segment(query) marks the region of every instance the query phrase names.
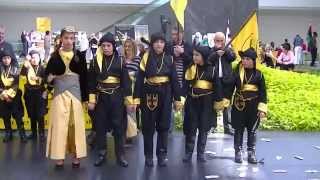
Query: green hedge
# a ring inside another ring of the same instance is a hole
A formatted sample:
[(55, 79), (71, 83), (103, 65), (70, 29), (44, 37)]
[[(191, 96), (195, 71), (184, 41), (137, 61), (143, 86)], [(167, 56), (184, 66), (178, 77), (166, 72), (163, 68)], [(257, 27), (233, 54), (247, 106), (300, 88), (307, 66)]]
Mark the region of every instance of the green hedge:
[[(313, 74), (307, 73), (300, 73), (284, 71), (262, 67), (263, 72), (266, 80), (268, 99), (268, 109), (269, 109), (267, 121), (262, 123), (261, 128), (267, 130), (275, 130), (298, 131), (320, 131), (320, 74), (318, 73)], [(176, 119), (176, 129), (181, 130), (182, 126), (181, 113), (176, 113), (175, 117)]]
[(290, 72), (267, 68), (262, 68), (263, 73), (264, 73), (267, 85), (268, 101), (269, 111), (268, 116), (268, 120), (262, 124), (262, 128), (269, 130), (278, 130), (301, 131), (320, 131), (320, 76), (315, 74), (301, 73)]

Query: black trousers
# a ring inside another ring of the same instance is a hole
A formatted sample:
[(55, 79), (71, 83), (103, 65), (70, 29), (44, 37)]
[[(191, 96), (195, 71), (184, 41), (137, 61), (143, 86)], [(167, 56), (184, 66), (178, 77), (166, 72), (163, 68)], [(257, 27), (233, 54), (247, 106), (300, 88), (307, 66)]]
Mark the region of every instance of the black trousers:
[(194, 149), (196, 137), (196, 133), (198, 129), (197, 146), (197, 154), (199, 155), (204, 154), (206, 144), (207, 140), (207, 135), (209, 131), (212, 127), (216, 127), (216, 121), (212, 120), (217, 118), (217, 114), (213, 108), (213, 95), (205, 95), (207, 96), (197, 97), (197, 98), (189, 96), (187, 98), (185, 106), (185, 114), (186, 114), (183, 127), (185, 136), (185, 154), (192, 154)]
[(18, 90), (16, 95), (12, 100), (12, 102), (7, 102), (0, 100), (0, 117), (4, 120), (4, 124), (6, 132), (12, 132), (11, 122), (11, 118), (12, 116), (15, 120), (20, 133), (24, 133), (24, 124), (22, 118), (24, 114), (23, 104), (22, 103), (21, 98), (22, 94), (21, 90)]
[(94, 121), (95, 121), (95, 116), (94, 118), (95, 112), (94, 110), (88, 110), (89, 118), (90, 116), (92, 126), (91, 130), (95, 132), (96, 130), (96, 126), (95, 128), (96, 124)]
[(235, 130), (234, 139), (234, 147), (236, 151), (240, 151), (242, 149), (243, 139), (243, 135), (246, 128), (248, 134), (247, 138), (247, 147), (248, 151), (255, 150), (256, 142), (256, 133), (260, 123), (260, 119), (258, 116), (258, 103), (259, 103), (257, 99), (255, 99), (250, 101), (246, 101), (246, 105), (243, 111), (239, 111), (236, 107), (233, 107), (232, 112), (232, 124)]
[(159, 86), (153, 86), (145, 84), (144, 90), (144, 94), (142, 99), (141, 108), (142, 130), (144, 141), (144, 153), (147, 159), (153, 157), (153, 137), (156, 130), (157, 132), (157, 139), (156, 154), (158, 158), (165, 158), (167, 155), (167, 149), (168, 133), (170, 126), (170, 120), (172, 109), (171, 85), (167, 84)]
[(31, 121), (31, 127), (32, 133), (36, 135), (39, 130), (39, 133), (44, 133), (44, 117), (47, 112), (47, 99), (45, 99), (42, 97), (43, 89), (30, 89), (26, 88), (25, 91), (24, 98), (27, 111), (29, 117)]
[(316, 48), (311, 48), (311, 55), (312, 59), (311, 66), (313, 66), (314, 65), (317, 58), (318, 51), (317, 53), (318, 49)]
[(115, 141), (115, 151), (118, 156), (124, 153), (123, 148), (124, 141), (125, 135), (125, 130), (127, 125), (126, 114), (124, 104), (124, 99), (122, 94), (120, 90), (115, 90), (114, 94), (99, 93), (97, 103), (95, 110), (94, 121), (96, 130), (96, 134), (97, 148), (100, 154), (105, 154), (107, 147), (106, 136), (107, 132), (112, 131)]
[(230, 131), (232, 130), (231, 121), (231, 117), (230, 108), (225, 108), (223, 111), (223, 119), (224, 131)]

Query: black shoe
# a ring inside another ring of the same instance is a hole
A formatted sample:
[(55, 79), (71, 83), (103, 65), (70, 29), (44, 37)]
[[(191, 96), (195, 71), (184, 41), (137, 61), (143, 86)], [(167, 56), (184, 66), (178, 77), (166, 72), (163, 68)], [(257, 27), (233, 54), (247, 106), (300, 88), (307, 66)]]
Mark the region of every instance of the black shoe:
[(124, 158), (123, 156), (119, 156), (121, 157), (117, 158), (117, 164), (122, 167), (128, 167), (128, 163)]
[(192, 153), (186, 153), (183, 159), (183, 162), (186, 163), (190, 163), (192, 160)]
[(55, 168), (56, 170), (60, 170), (64, 169), (64, 164), (55, 164)]
[(152, 158), (146, 158), (145, 162), (145, 166), (148, 167), (153, 167), (154, 165), (154, 163)]
[(37, 138), (37, 134), (32, 133), (26, 137), (28, 138), (26, 139), (32, 140), (36, 140)]
[(72, 166), (72, 168), (76, 169), (80, 168), (80, 162), (78, 163), (74, 163), (73, 161)]
[(106, 159), (105, 155), (99, 155), (94, 164), (94, 166), (98, 167), (104, 164), (106, 160)]
[(197, 154), (197, 161), (202, 163), (206, 163), (207, 161), (204, 154)]
[(10, 133), (6, 132), (4, 139), (3, 137), (3, 142), (6, 143), (10, 141), (12, 141), (13, 138), (12, 133)]
[(23, 135), (20, 135), (20, 139), (22, 143), (26, 143), (28, 140), (26, 135), (25, 134), (21, 134)]
[(254, 150), (250, 151), (248, 151), (248, 163), (253, 164), (257, 164), (257, 162), (256, 155)]
[(238, 163), (242, 163), (243, 162), (242, 155), (241, 151), (236, 151), (235, 154), (235, 162)]
[(167, 165), (167, 160), (168, 162), (167, 158), (158, 158), (158, 166), (162, 167), (166, 167)]

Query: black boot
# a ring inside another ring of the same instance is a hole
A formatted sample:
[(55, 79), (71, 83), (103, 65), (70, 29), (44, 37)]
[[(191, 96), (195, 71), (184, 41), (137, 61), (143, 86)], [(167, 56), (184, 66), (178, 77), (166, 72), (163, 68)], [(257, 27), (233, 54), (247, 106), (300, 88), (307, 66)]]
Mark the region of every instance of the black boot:
[(3, 142), (6, 143), (10, 141), (12, 141), (13, 137), (12, 134), (12, 130), (6, 130), (5, 135), (3, 139)]
[(44, 120), (42, 117), (39, 121), (39, 125), (38, 129), (40, 141), (42, 141), (42, 142), (46, 140), (44, 128)]
[(239, 150), (235, 150), (235, 162), (238, 163), (242, 163), (243, 161), (242, 157), (242, 153), (241, 149), (237, 149)]
[(94, 166), (98, 167), (104, 164), (106, 160), (106, 150), (102, 150), (104, 151), (100, 151), (96, 160), (94, 164)]
[(154, 166), (153, 157), (153, 133), (145, 133), (143, 134), (144, 144), (144, 148), (145, 162), (145, 166), (148, 167), (152, 167)]
[(257, 160), (255, 150), (251, 150), (249, 151), (248, 152), (248, 163), (255, 164), (257, 164)]
[(115, 136), (114, 135), (115, 151), (115, 152), (117, 160), (117, 164), (122, 167), (128, 167), (128, 163), (125, 158), (124, 155), (124, 139), (123, 137)]
[(252, 164), (257, 164), (257, 160), (255, 151), (256, 143), (256, 133), (254, 132), (248, 132), (248, 144), (247, 142), (248, 150), (248, 162)]
[(34, 140), (38, 139), (37, 138), (37, 134), (33, 132), (31, 134), (27, 136), (27, 139)]
[(241, 129), (236, 129), (235, 132), (234, 137), (234, 141), (235, 157), (235, 162), (238, 163), (242, 163), (243, 161), (242, 156), (242, 152), (243, 136), (243, 131), (245, 130)]
[(158, 132), (157, 139), (157, 152), (158, 164), (160, 167), (164, 167), (167, 166), (167, 160), (168, 162), (167, 155), (167, 146), (168, 136), (168, 132)]
[(22, 143), (26, 143), (27, 141), (27, 137), (25, 133), (24, 124), (22, 120), (22, 118), (18, 119), (16, 119), (17, 125), (17, 127), (19, 131), (20, 139)]
[(89, 135), (88, 134), (87, 138), (88, 146), (89, 144), (92, 148), (94, 146), (96, 139), (96, 132), (95, 131), (91, 131)]
[(35, 140), (37, 139), (37, 119), (33, 118), (31, 120), (31, 127), (32, 133), (26, 137), (28, 138), (26, 139)]
[(153, 158), (151, 157), (145, 157), (145, 166), (148, 167), (153, 167), (154, 165)]
[(205, 163), (206, 161), (206, 159), (204, 153), (206, 145), (207, 139), (207, 133), (205, 132), (199, 132), (198, 136), (197, 149), (197, 158), (198, 162)]
[(13, 138), (12, 133), (11, 122), (10, 118), (12, 117), (4, 117), (3, 119), (6, 132), (5, 131), (5, 135), (3, 141), (5, 143), (6, 143), (12, 140)]
[(28, 139), (24, 131), (22, 132), (20, 132), (20, 139), (22, 143), (26, 143), (28, 140)]
[(163, 151), (162, 153), (161, 151), (163, 150), (160, 150), (160, 154), (159, 154), (157, 158), (158, 158), (158, 166), (162, 167), (166, 167), (167, 165), (167, 161), (168, 161), (167, 157), (166, 152)]
[(193, 136), (189, 136), (187, 135), (185, 139), (185, 155), (183, 159), (183, 162), (186, 163), (190, 163), (192, 160), (192, 156), (194, 148), (195, 142), (195, 138), (197, 137)]

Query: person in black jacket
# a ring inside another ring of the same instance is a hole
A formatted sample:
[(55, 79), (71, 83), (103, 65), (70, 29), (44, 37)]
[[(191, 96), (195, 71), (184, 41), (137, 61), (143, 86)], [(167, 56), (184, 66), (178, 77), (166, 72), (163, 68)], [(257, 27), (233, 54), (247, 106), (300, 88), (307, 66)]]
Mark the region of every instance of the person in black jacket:
[(225, 109), (224, 107), (223, 113), (224, 133), (227, 134), (233, 135), (233, 130), (230, 124), (231, 119), (229, 115), (229, 107), (233, 92), (232, 86), (233, 82), (232, 71), (232, 64), (231, 64), (236, 58), (236, 56), (232, 49), (228, 47), (225, 47), (225, 37), (224, 33), (220, 32), (216, 32), (214, 39), (215, 44), (213, 48), (211, 50), (211, 55), (209, 56), (209, 60), (216, 68), (216, 70), (218, 74), (219, 80), (221, 81), (223, 94), (224, 100), (223, 98)]
[(21, 98), (23, 92), (19, 88), (19, 77), (18, 68), (12, 60), (10, 51), (0, 51), (0, 57), (1, 61), (0, 66), (0, 72), (1, 76), (0, 81), (0, 117), (3, 119), (5, 127), (5, 136), (3, 140), (4, 143), (11, 141), (13, 137), (12, 134), (11, 123), (11, 119), (12, 115), (16, 121), (17, 127), (19, 131), (21, 141), (26, 143), (27, 139), (25, 133), (24, 124), (22, 119), (24, 114), (24, 110)]
[(124, 153), (124, 143), (126, 136), (127, 121), (126, 114), (127, 114), (126, 110), (135, 111), (135, 108), (132, 95), (132, 89), (131, 82), (127, 68), (125, 68), (124, 60), (119, 55), (116, 49), (116, 42), (113, 33), (106, 33), (100, 40), (96, 58), (91, 62), (89, 73), (89, 102), (88, 106), (90, 110), (94, 110), (94, 121), (96, 129), (96, 136), (98, 152), (98, 156), (94, 164), (96, 166), (100, 166), (105, 162), (107, 150), (106, 135), (107, 131), (112, 131), (114, 138), (115, 145), (114, 148), (118, 165), (123, 167), (127, 167), (129, 163), (125, 160)]
[(185, 157), (183, 158), (183, 162), (187, 163), (191, 162), (193, 152), (195, 144), (196, 134), (198, 129), (197, 152), (197, 160), (200, 162), (206, 162), (204, 154), (207, 139), (207, 135), (209, 131), (212, 127), (216, 127), (216, 122), (212, 120), (216, 118), (217, 115), (216, 110), (220, 110), (223, 109), (222, 102), (221, 87), (221, 83), (219, 79), (217, 74), (216, 69), (213, 65), (209, 64), (207, 58), (208, 58), (210, 49), (205, 46), (202, 47), (196, 46), (193, 51), (193, 62), (187, 69), (185, 77), (187, 84), (188, 91), (187, 96), (185, 107), (185, 114), (186, 114), (183, 125), (183, 128), (185, 136)]
[(170, 126), (170, 118), (172, 110), (172, 101), (175, 100), (175, 106), (177, 110), (181, 108), (180, 96), (181, 91), (177, 79), (176, 67), (175, 69), (173, 58), (170, 54), (165, 52), (165, 46), (166, 42), (164, 36), (160, 33), (156, 33), (151, 36), (150, 49), (144, 56), (140, 64), (140, 68), (138, 73), (134, 91), (134, 97), (137, 103), (140, 103), (142, 126), (142, 130), (144, 142), (145, 165), (149, 167), (153, 166), (153, 138), (155, 130), (157, 131), (157, 142), (156, 153), (158, 160), (158, 165), (162, 167), (167, 165), (167, 153), (168, 133)]
[(24, 97), (26, 109), (31, 122), (31, 126), (32, 134), (27, 138), (32, 139), (37, 139), (38, 132), (39, 134), (41, 142), (45, 140), (44, 129), (44, 117), (46, 113), (47, 109), (47, 93), (45, 85), (45, 68), (41, 65), (40, 58), (40, 54), (36, 51), (31, 51), (29, 54), (31, 59), (25, 61), (20, 73), (20, 76), (25, 76), (27, 80), (25, 86)]
[[(169, 51), (173, 58), (177, 74), (177, 76), (178, 82), (183, 94), (186, 94), (187, 92), (186, 82), (184, 77), (187, 68), (192, 62), (192, 48), (187, 42), (183, 40), (184, 33), (182, 27), (180, 30), (176, 27), (172, 29), (171, 34), (172, 42), (168, 46)], [(171, 133), (174, 129), (175, 124), (174, 121), (174, 116), (173, 113), (171, 117), (170, 131)]]
[(267, 109), (267, 98), (266, 87), (264, 77), (261, 71), (256, 69), (256, 62), (257, 54), (253, 48), (250, 48), (245, 51), (240, 51), (239, 54), (242, 60), (236, 69), (234, 74), (235, 80), (234, 88), (236, 88), (236, 93), (235, 93), (232, 111), (232, 125), (235, 130), (234, 138), (235, 160), (236, 163), (242, 163), (242, 155), (241, 153), (243, 141), (243, 133), (246, 128), (248, 133), (247, 138), (248, 163), (257, 164), (257, 160), (255, 152), (256, 146), (256, 132), (259, 126), (261, 120), (266, 117)]

